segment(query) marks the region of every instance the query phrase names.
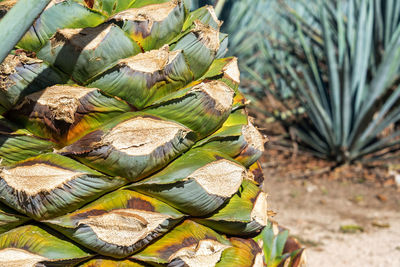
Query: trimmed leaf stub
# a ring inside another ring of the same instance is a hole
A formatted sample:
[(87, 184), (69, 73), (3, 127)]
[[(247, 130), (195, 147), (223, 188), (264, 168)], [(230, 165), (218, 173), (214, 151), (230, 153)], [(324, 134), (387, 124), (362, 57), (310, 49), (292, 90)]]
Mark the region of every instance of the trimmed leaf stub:
[(37, 51), (55, 34), (58, 29), (71, 28), (95, 27), (104, 21), (105, 17), (100, 14), (89, 9), (73, 1), (65, 0), (52, 0), (50, 3), (24, 36), (19, 42), (17, 46), (29, 51)]
[(158, 50), (154, 50), (131, 57), (120, 60), (116, 65), (95, 79), (90, 85), (91, 86), (99, 88), (108, 94), (120, 97), (137, 108), (141, 109), (159, 99), (183, 87), (193, 80), (193, 75), (188, 66), (181, 50), (175, 51), (169, 51), (168, 44)]
[(162, 119), (158, 117), (140, 113), (128, 113), (117, 118), (111, 123), (85, 136), (76, 142), (62, 149), (61, 152), (67, 155), (72, 155), (85, 164), (110, 175), (124, 177), (133, 181), (137, 180), (163, 167), (176, 157), (190, 148), (193, 144), (195, 138), (192, 131), (180, 124), (170, 121)]
[(220, 261), (225, 250), (231, 247), (232, 245), (229, 241), (215, 232), (208, 228), (191, 221), (187, 220), (166, 234), (161, 238), (138, 253), (132, 256), (132, 258), (145, 261), (166, 264), (169, 266), (179, 266), (202, 267), (213, 267)]
[(53, 85), (66, 82), (68, 79), (66, 75), (53, 69), (41, 60), (27, 57), (23, 52), (19, 55), (9, 55), (0, 65), (0, 112), (1, 114), (10, 109), (19, 102), (18, 101), (28, 94), (36, 92)]
[(103, 175), (71, 159), (55, 154), (45, 154), (37, 157), (26, 160), (4, 168), (0, 172), (0, 200), (9, 206), (37, 220), (41, 220), (52, 217), (61, 215), (73, 210), (94, 199), (105, 192), (110, 191), (127, 183), (125, 179), (117, 177), (112, 178)]
[(184, 5), (181, 0), (174, 0), (163, 3), (147, 5), (139, 8), (133, 8), (125, 10), (117, 14), (110, 18), (111, 21), (121, 26), (122, 29), (146, 51), (159, 48), (163, 44), (169, 43), (177, 35), (181, 32), (185, 17), (185, 10)]
[(249, 180), (244, 180), (238, 193), (231, 198), (224, 207), (215, 212), (214, 214), (206, 218), (192, 219), (195, 221), (205, 225), (217, 231), (232, 235), (247, 235), (254, 234), (262, 230), (267, 224), (268, 217), (267, 216), (267, 205), (266, 194), (259, 189), (258, 186)]
[(219, 151), (228, 155), (238, 161), (245, 166), (248, 167), (255, 163), (261, 156), (264, 150), (265, 139), (249, 120), (244, 111), (240, 109), (230, 114), (230, 115), (220, 129), (210, 136), (195, 145), (207, 149)]
[[(233, 102), (234, 91), (224, 83), (218, 80), (216, 81), (206, 81), (192, 87), (182, 90), (170, 95), (156, 103), (156, 104), (145, 111), (149, 113), (165, 117), (183, 124), (197, 133), (199, 139), (203, 138), (213, 132), (220, 127), (228, 117), (231, 111), (232, 102)], [(188, 107), (193, 107), (189, 109)]]
[(128, 256), (141, 249), (170, 229), (184, 217), (184, 215), (162, 202), (150, 197), (135, 192), (130, 190), (119, 190), (102, 197), (89, 205), (79, 210), (61, 217), (46, 221), (51, 226), (60, 231), (82, 245), (103, 255), (120, 258)]
[(242, 182), (247, 176), (247, 171), (243, 166), (231, 160), (211, 151), (194, 150), (187, 153), (176, 160), (171, 164), (161, 171), (153, 176), (130, 186), (134, 189), (162, 200), (181, 211), (194, 216), (201, 216), (209, 214), (217, 209), (230, 197), (237, 192)]
[(182, 50), (185, 56), (187, 62), (193, 74), (195, 79), (200, 78), (208, 69), (212, 63), (215, 57), (220, 45), (219, 38), (219, 31), (197, 20), (194, 23), (194, 28), (190, 30), (187, 34), (183, 36), (177, 41), (172, 45), (173, 50)]
[(102, 125), (102, 122), (107, 122), (116, 116), (131, 110), (128, 104), (114, 98), (102, 95), (98, 89), (75, 86), (60, 85), (56, 85), (26, 96), (22, 102), (12, 110), (10, 116), (17, 118), (24, 124), (26, 128), (35, 134), (42, 137), (51, 138), (65, 144), (69, 144)]
[(205, 24), (209, 25), (218, 31), (223, 22), (219, 20), (216, 15), (213, 6), (209, 5), (207, 5), (195, 10), (189, 14), (187, 19), (186, 20), (184, 25), (183, 28), (184, 31), (192, 27), (193, 27), (193, 25), (194, 21), (198, 20)]
[(78, 247), (62, 238), (59, 238), (43, 228), (32, 225), (26, 225), (7, 232), (0, 235), (0, 266), (7, 266), (24, 267), (42, 265), (47, 266), (51, 266), (55, 265), (60, 266), (68, 266), (76, 264), (85, 260), (93, 256)]
[(90, 79), (106, 70), (117, 63), (119, 59), (132, 56), (141, 52), (140, 47), (135, 43), (117, 26), (113, 24), (102, 24), (94, 28), (74, 29), (60, 29), (38, 53), (38, 57), (58, 68), (64, 72), (72, 75), (74, 80), (82, 84), (86, 82)]

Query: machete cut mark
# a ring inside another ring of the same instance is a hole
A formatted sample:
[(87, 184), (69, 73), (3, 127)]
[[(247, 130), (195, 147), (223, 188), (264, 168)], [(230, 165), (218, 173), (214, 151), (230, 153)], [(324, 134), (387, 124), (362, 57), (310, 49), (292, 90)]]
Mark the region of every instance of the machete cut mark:
[(258, 223), (263, 226), (267, 225), (268, 220), (267, 209), (267, 197), (266, 193), (262, 192), (260, 192), (255, 201), (254, 206), (251, 213), (251, 219), (256, 221)]
[(228, 198), (229, 197), (236, 193), (247, 174), (245, 168), (240, 165), (226, 159), (222, 159), (208, 164), (198, 169), (190, 175), (189, 174), (188, 179), (192, 178), (198, 183), (210, 194)]
[(48, 192), (79, 176), (83, 175), (83, 173), (69, 170), (54, 166), (43, 163), (35, 163), (37, 164), (23, 166), (19, 166), (9, 169), (3, 169), (0, 173), (0, 177), (12, 188), (17, 191), (22, 191), (31, 196), (36, 195), (41, 192), (46, 191)]
[[(110, 18), (110, 21), (132, 21), (138, 23), (136, 31), (142, 33), (143, 38), (147, 37), (150, 33), (152, 29), (154, 22), (159, 22), (163, 21), (168, 18), (169, 14), (177, 7), (179, 1), (169, 1), (169, 2), (158, 4), (154, 4), (148, 5), (138, 8), (132, 8), (121, 12), (117, 14)], [(143, 27), (143, 29), (139, 29)]]
[(211, 82), (202, 83), (192, 88), (191, 91), (202, 91), (209, 95), (209, 96), (215, 100), (215, 109), (223, 113), (230, 110), (233, 101), (234, 91), (224, 83), (220, 81), (209, 81)]
[(17, 267), (29, 267), (34, 266), (39, 262), (48, 260), (49, 259), (41, 256), (22, 249), (12, 248), (8, 248), (0, 250), (0, 266)]
[(158, 4), (147, 5), (140, 8), (134, 8), (128, 9), (117, 14), (110, 19), (119, 20), (143, 21), (161, 21), (165, 20), (168, 16), (178, 4), (178, 1), (169, 1), (169, 2)]
[(222, 253), (225, 249), (230, 247), (230, 246), (222, 244), (217, 241), (213, 240), (206, 239), (204, 240), (200, 240), (198, 244), (194, 244), (188, 247), (185, 247), (179, 250), (169, 257), (170, 262), (175, 259), (179, 259), (186, 263), (190, 267), (213, 267), (221, 258)]
[(250, 146), (262, 152), (264, 151), (264, 139), (260, 132), (249, 122), (248, 125), (243, 126), (242, 128), (242, 132), (245, 140), (249, 145)]
[(100, 43), (101, 43), (111, 30), (114, 24), (103, 24), (94, 28), (74, 29), (62, 29), (58, 30), (55, 36), (51, 40), (51, 45), (53, 48), (60, 45), (64, 45), (67, 41), (78, 50), (89, 50), (97, 48)]
[(151, 153), (156, 149), (164, 145), (178, 136), (184, 138), (190, 130), (176, 123), (168, 121), (164, 121), (150, 118), (137, 117), (121, 123), (112, 129), (103, 139), (103, 143), (112, 145), (115, 149), (125, 153), (131, 156), (147, 155)]
[(157, 71), (163, 70), (167, 64), (172, 62), (175, 58), (181, 51), (177, 51), (169, 52), (169, 46), (165, 44), (161, 49), (157, 50), (152, 50), (148, 52), (138, 54), (132, 57), (120, 60), (118, 64), (122, 64), (126, 65), (133, 70), (138, 71), (149, 73), (153, 73)]
[(36, 58), (32, 58), (27, 56), (25, 52), (23, 52), (17, 55), (8, 55), (0, 65), (0, 90), (6, 91), (15, 84), (15, 82), (11, 77), (17, 72), (17, 68), (26, 64), (30, 65), (43, 62), (43, 61)]
[(88, 218), (80, 221), (78, 225), (86, 225), (90, 227), (100, 240), (112, 244), (123, 246), (131, 246), (144, 238), (149, 234), (150, 234), (166, 220), (171, 218), (169, 215), (161, 214), (160, 213), (128, 209), (124, 209), (122, 210), (113, 210), (102, 215)]
[(214, 7), (209, 5), (206, 7), (212, 18), (215, 22), (217, 25), (221, 26), (223, 22), (219, 20), (215, 12), (215, 9), (213, 8)]
[(238, 62), (236, 57), (234, 57), (223, 69), (224, 75), (229, 79), (238, 84), (240, 83), (240, 73), (238, 65)]
[(208, 25), (206, 25), (202, 23), (198, 20), (194, 21), (195, 27), (192, 31), (195, 34), (199, 41), (203, 43), (206, 47), (215, 52), (219, 49), (220, 44), (219, 37), (219, 31), (215, 29)]
[[(80, 104), (80, 99), (86, 95), (98, 89), (93, 88), (89, 88), (72, 86), (56, 86), (49, 87), (42, 91), (28, 95), (25, 99), (19, 106), (19, 107), (27, 103), (37, 103), (48, 108), (50, 110), (50, 114), (47, 117), (58, 120), (62, 120), (70, 124), (74, 123), (75, 119), (75, 114)], [(35, 106), (35, 108), (40, 108), (40, 106)]]

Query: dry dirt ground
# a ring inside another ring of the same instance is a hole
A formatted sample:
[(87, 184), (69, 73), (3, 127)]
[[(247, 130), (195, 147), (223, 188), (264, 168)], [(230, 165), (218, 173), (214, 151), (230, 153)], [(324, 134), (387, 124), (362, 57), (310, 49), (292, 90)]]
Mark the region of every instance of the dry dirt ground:
[[(273, 152), (268, 150), (263, 160), (265, 176), (265, 188), (269, 195), (268, 209), (278, 213), (273, 219), (289, 229), (291, 234), (298, 238), (307, 248), (307, 259), (310, 267), (362, 267), (366, 266), (379, 267), (400, 267), (400, 191), (390, 179), (379, 181), (375, 178), (367, 177), (371, 171), (364, 170), (358, 166), (356, 171), (329, 171), (323, 174), (319, 174), (318, 168), (309, 175), (304, 162), (310, 162), (308, 158), (292, 159), (288, 155), (276, 157)], [(340, 227), (351, 228), (346, 231)], [(321, 165), (316, 161), (313, 166)], [(352, 179), (346, 178), (353, 175)]]

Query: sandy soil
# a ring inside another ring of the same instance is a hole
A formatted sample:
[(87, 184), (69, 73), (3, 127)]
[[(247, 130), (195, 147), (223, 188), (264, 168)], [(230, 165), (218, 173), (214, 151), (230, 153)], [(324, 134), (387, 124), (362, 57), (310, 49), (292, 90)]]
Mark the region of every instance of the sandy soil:
[[(366, 266), (381, 267), (400, 267), (400, 194), (394, 186), (385, 187), (367, 183), (360, 184), (353, 181), (311, 178), (302, 178), (280, 177), (276, 175), (274, 167), (264, 163), (264, 168), (266, 179), (265, 187), (269, 194), (269, 209), (278, 212), (274, 219), (290, 230), (291, 234), (297, 237), (307, 248), (307, 258), (310, 267), (343, 267), (362, 267)], [(353, 233), (345, 233), (339, 228), (349, 225), (356, 225), (364, 230)]]

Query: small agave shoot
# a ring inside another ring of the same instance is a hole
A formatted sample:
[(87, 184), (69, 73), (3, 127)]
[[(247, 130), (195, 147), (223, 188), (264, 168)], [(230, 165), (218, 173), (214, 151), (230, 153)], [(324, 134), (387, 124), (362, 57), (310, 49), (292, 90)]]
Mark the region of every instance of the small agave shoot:
[[(280, 6), (280, 23), (274, 25), (280, 28), (280, 34), (275, 34), (273, 38), (265, 38), (259, 41), (260, 50), (266, 62), (267, 81), (250, 69), (254, 79), (264, 86), (276, 98), (286, 105), (282, 92), (283, 88), (289, 88), (295, 98), (299, 103), (304, 113), (288, 112), (300, 121), (294, 126), (298, 137), (306, 149), (318, 156), (342, 163), (352, 162), (358, 160), (370, 160), (397, 148), (400, 143), (400, 130), (397, 125), (400, 119), (400, 109), (398, 105), (400, 98), (399, 76), (400, 72), (400, 8), (398, 1), (353, 0), (345, 1), (330, 0), (326, 1), (312, 0), (314, 1), (286, 1), (288, 5)], [(281, 115), (276, 118), (286, 123)]]
[(264, 266), (263, 250), (253, 238), (267, 225), (266, 196), (260, 188), (263, 178), (258, 160), (264, 149), (264, 138), (251, 123), (246, 111), (245, 99), (238, 90), (239, 72), (236, 58), (224, 58), (227, 42), (226, 35), (218, 33), (221, 23), (210, 6), (189, 12), (184, 0), (116, 0), (88, 1), (52, 0), (18, 43), (17, 47), (0, 66), (0, 158), (0, 266), (194, 266)]

